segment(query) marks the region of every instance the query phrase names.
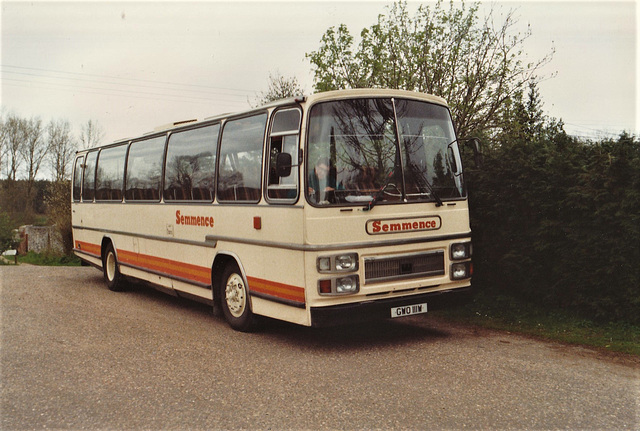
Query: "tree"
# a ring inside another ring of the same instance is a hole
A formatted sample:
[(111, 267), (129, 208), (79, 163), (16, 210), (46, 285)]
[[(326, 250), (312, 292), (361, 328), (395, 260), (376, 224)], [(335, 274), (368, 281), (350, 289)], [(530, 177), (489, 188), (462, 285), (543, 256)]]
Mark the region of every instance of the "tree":
[(71, 135), (71, 128), (69, 122), (65, 120), (51, 120), (47, 127), (47, 131), (49, 148), (49, 161), (51, 169), (53, 181), (57, 182), (68, 179), (70, 172), (69, 167), (73, 157), (76, 148), (76, 144)]
[(543, 104), (535, 81), (530, 81), (528, 86), (529, 90), (525, 98), (521, 89), (506, 101), (501, 111), (499, 121), (501, 125), (500, 134), (495, 137), (495, 143), (502, 146), (504, 142), (520, 140), (530, 142), (536, 140), (540, 140), (545, 134), (545, 124), (550, 121), (544, 113), (542, 108)]
[(447, 10), (441, 0), (432, 7), (420, 5), (414, 17), (409, 16), (406, 2), (399, 2), (388, 8), (388, 13), (379, 15), (377, 24), (362, 30), (360, 43), (354, 53), (354, 40), (345, 25), (329, 28), (322, 37), (319, 50), (306, 54), (314, 69), (315, 91), (365, 87), (402, 89), (430, 93), (444, 97), (450, 104), (459, 135), (464, 136), (494, 131), (500, 127), (499, 115), (509, 99), (528, 85), (539, 80), (537, 72), (553, 58), (553, 50), (541, 59), (533, 62), (524, 62), (523, 44), (531, 35), (530, 29), (523, 34), (513, 32), (517, 21), (512, 10), (507, 13), (502, 24), (496, 24), (493, 7), (482, 21), (479, 17), (479, 2), (468, 8), (464, 3), (458, 8), (451, 2)]
[(27, 138), (26, 136), (27, 124), (26, 120), (20, 118), (13, 114), (9, 114), (7, 118), (3, 123), (3, 130), (2, 137), (4, 144), (5, 157), (7, 158), (7, 179), (15, 182), (17, 179), (17, 174), (22, 160), (20, 156), (22, 147)]
[(298, 96), (304, 93), (304, 91), (295, 77), (286, 78), (278, 72), (274, 74), (270, 73), (269, 78), (268, 90), (265, 92), (261, 92), (257, 100), (256, 106), (264, 105), (270, 102), (291, 97)]
[(49, 149), (48, 143), (43, 138), (43, 134), (44, 130), (42, 126), (42, 122), (40, 118), (32, 118), (29, 120), (24, 120), (25, 134), (24, 133), (25, 140), (20, 149), (20, 153), (23, 159), (26, 163), (27, 183), (27, 197), (31, 198), (32, 187), (37, 175)]
[(80, 137), (80, 145), (81, 149), (86, 149), (94, 147), (100, 144), (104, 137), (104, 132), (101, 126), (97, 122), (90, 119), (87, 123), (82, 126)]
[(0, 113), (0, 179), (2, 176), (3, 166), (4, 166), (8, 152), (8, 146), (6, 142), (7, 140), (6, 138), (7, 132), (5, 124), (4, 107)]

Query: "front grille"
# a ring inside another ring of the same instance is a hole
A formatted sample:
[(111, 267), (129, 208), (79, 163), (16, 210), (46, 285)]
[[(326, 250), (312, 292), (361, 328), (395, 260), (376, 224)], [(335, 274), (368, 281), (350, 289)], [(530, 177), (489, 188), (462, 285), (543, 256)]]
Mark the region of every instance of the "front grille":
[(444, 250), (415, 254), (399, 255), (391, 257), (381, 258), (365, 258), (365, 284), (369, 283), (385, 281), (410, 279), (417, 278), (444, 275)]

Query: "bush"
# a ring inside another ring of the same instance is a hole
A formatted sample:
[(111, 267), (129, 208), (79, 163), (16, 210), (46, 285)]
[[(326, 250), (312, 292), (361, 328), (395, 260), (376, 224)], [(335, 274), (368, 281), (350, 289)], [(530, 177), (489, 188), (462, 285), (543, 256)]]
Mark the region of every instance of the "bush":
[(481, 171), (473, 171), (470, 183), (472, 225), (474, 232), (476, 283), (497, 293), (507, 293), (546, 306), (572, 309), (587, 317), (640, 323), (640, 269), (640, 145), (636, 139), (623, 133), (619, 139), (595, 143), (576, 139), (565, 134), (560, 124), (551, 124), (541, 133), (533, 135), (504, 135), (485, 151), (485, 168)]
[(16, 246), (14, 239), (14, 225), (11, 219), (8, 214), (4, 212), (0, 212), (0, 252), (6, 250), (15, 248)]
[(69, 254), (71, 252), (73, 245), (71, 221), (71, 202), (70, 181), (49, 182), (44, 199), (48, 216), (49, 222), (55, 224), (62, 237), (65, 253)]

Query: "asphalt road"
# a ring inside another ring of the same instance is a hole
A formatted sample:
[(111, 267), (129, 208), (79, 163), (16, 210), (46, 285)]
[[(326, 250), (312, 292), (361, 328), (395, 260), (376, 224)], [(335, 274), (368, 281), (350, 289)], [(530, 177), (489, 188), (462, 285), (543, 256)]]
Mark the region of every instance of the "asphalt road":
[(588, 349), (538, 341), (516, 335), (451, 324), (429, 315), (352, 327), (317, 330), (270, 321), (256, 334), (235, 333), (205, 306), (165, 295), (140, 285), (123, 294), (108, 291), (98, 271), (92, 268), (52, 268), (23, 266), (0, 266), (0, 339), (1, 393), (0, 429), (425, 429), (640, 429), (640, 361), (635, 357), (605, 355)]

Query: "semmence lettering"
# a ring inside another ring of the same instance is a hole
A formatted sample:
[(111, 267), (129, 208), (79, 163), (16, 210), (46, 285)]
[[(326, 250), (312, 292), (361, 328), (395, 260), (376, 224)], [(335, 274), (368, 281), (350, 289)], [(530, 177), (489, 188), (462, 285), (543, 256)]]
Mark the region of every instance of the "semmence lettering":
[(377, 220), (369, 221), (366, 227), (367, 233), (372, 234), (397, 233), (430, 230), (440, 229), (440, 217), (429, 217), (429, 218), (397, 220)]
[(214, 227), (214, 221), (213, 217), (209, 216), (203, 216), (185, 215), (181, 214), (180, 210), (176, 210), (176, 224), (179, 225), (191, 226), (210, 227)]

